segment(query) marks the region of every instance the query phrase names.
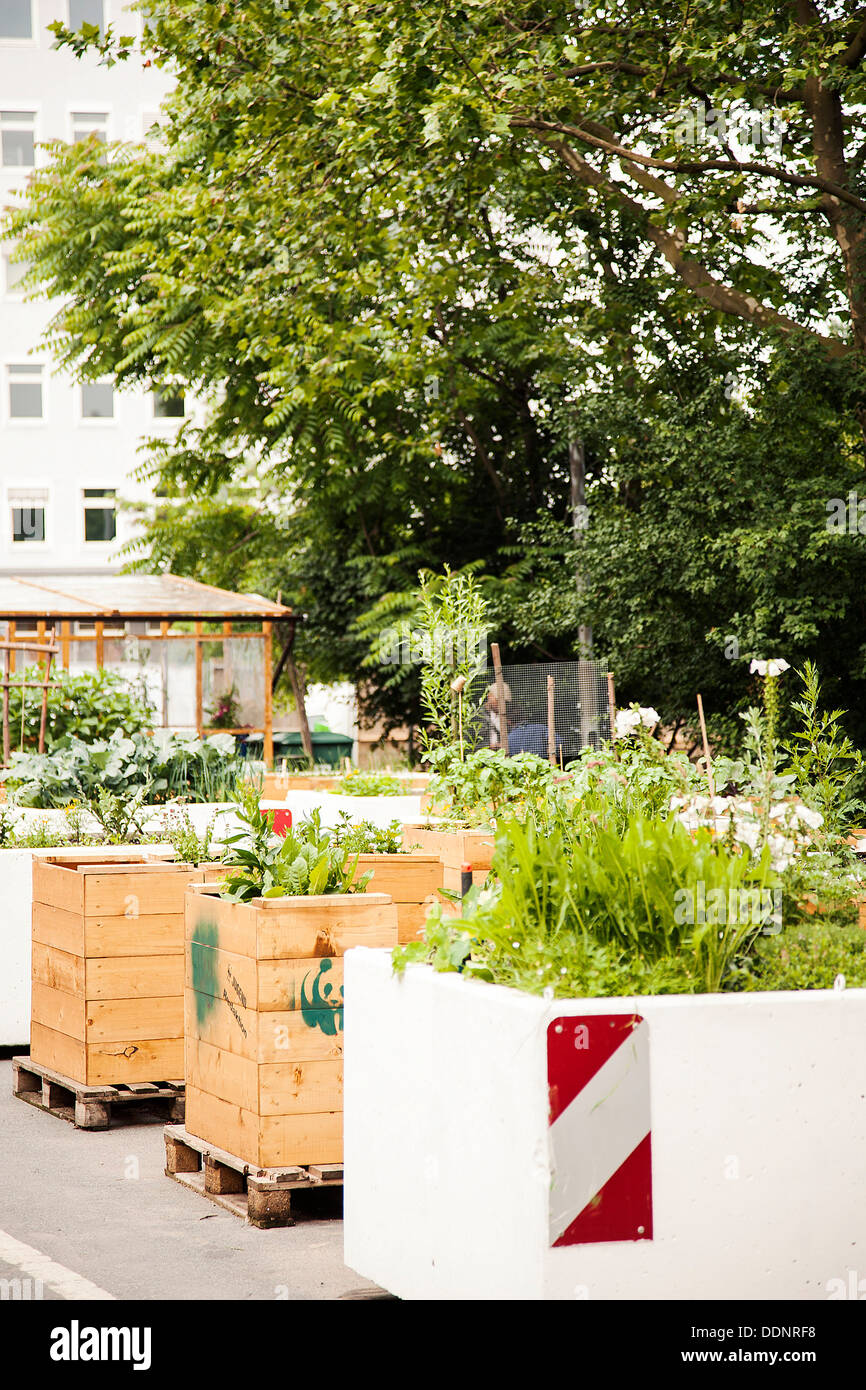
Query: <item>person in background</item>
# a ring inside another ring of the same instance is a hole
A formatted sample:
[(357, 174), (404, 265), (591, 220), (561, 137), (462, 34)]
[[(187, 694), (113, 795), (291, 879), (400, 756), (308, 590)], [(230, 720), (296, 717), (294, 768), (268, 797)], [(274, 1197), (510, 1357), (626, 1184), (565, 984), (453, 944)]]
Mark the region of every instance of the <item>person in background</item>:
[[(547, 723), (532, 722), (531, 717), (517, 706), (512, 706), (508, 735), (509, 747), (509, 754), (528, 752), (545, 759), (549, 756), (548, 733)], [(558, 757), (562, 744), (559, 735), (555, 733), (555, 750)]]
[(503, 691), (505, 708), (504, 712), (500, 712), (496, 684), (490, 685), (487, 690), (484, 708), (482, 713), (481, 734), (481, 743), (493, 750), (499, 750), (502, 746), (502, 721), (501, 714), (504, 713), (510, 729), (509, 706), (511, 699), (511, 692), (508, 684), (503, 681)]

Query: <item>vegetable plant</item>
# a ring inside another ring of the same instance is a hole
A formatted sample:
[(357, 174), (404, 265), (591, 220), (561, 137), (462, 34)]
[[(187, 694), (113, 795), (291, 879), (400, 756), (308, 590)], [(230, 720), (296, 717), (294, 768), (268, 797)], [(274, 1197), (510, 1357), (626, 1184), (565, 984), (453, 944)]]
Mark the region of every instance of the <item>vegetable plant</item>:
[(246, 792), (238, 803), (237, 813), (247, 830), (227, 838), (228, 851), (223, 861), (234, 869), (223, 885), (220, 894), (231, 901), (248, 902), (256, 899), (363, 892), (372, 875), (366, 874), (355, 880), (358, 856), (351, 858), (347, 849), (336, 843), (332, 833), (322, 829), (318, 811), (291, 829), (281, 839), (273, 834), (273, 813), (261, 812), (256, 792)]
[(438, 905), (431, 909), (424, 942), (413, 943), (394, 952), (398, 970), (411, 960), (430, 959), (441, 969), (457, 969), (539, 994), (548, 989), (561, 996), (630, 992), (707, 992), (730, 986), (735, 961), (748, 952), (759, 932), (778, 930), (775, 914), (781, 888), (765, 852), (759, 857), (718, 846), (705, 831), (694, 840), (681, 825), (658, 819), (634, 818), (623, 835), (601, 828), (589, 842), (568, 846), (560, 832), (530, 817), (524, 822), (509, 822), (497, 836), (490, 886), (469, 892), (460, 917), (444, 919)]

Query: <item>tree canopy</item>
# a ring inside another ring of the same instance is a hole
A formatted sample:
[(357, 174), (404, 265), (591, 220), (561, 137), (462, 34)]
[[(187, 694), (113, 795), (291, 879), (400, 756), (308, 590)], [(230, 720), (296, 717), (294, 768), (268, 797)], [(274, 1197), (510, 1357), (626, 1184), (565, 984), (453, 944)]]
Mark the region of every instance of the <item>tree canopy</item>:
[[(858, 538), (827, 533), (825, 503), (862, 479), (866, 297), (863, 279), (866, 14), (853, 4), (606, 1), (583, 8), (480, 0), (450, 9), (428, 4), (254, 0), (239, 7), (188, 0), (148, 0), (145, 49), (178, 79), (150, 147), (53, 146), (54, 162), (34, 174), (25, 205), (8, 220), (37, 285), (63, 301), (50, 332), (55, 353), (76, 371), (129, 386), (181, 382), (202, 397), (208, 411), (153, 451), (166, 491), (211, 499), (199, 516), (169, 508), (151, 532), (155, 555), (186, 566), (248, 566), (311, 612), (306, 651), (321, 675), (360, 673), (367, 647), (355, 620), (408, 589), (421, 565), (473, 566), (483, 575), (515, 654), (570, 654), (586, 619), (629, 689), (670, 715), (686, 710), (697, 682), (728, 706), (745, 694), (745, 671), (719, 655), (718, 634), (738, 632), (742, 653), (782, 642), (791, 657), (814, 655), (837, 681), (860, 681)], [(576, 552), (570, 531), (568, 445), (584, 439), (591, 524)], [(137, 59), (110, 36), (99, 43), (107, 61)]]

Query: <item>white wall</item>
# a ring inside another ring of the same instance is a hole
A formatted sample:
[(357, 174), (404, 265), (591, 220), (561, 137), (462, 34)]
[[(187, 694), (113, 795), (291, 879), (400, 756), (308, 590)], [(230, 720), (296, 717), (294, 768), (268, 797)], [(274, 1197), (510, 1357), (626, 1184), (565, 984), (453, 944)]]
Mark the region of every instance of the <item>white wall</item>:
[[(851, 1270), (866, 1277), (866, 1049), (866, 990), (551, 1001), (415, 966), (395, 980), (388, 952), (354, 949), (345, 956), (345, 1257), (347, 1265), (401, 1297), (415, 1299), (829, 1299), (847, 1284)], [(552, 1168), (549, 1148), (546, 1028), (555, 1017), (618, 1013), (640, 1013), (648, 1022), (652, 1149), (653, 1239), (551, 1247), (547, 1220)]]
[[(100, 570), (112, 564), (119, 548), (132, 534), (132, 520), (118, 511), (116, 542), (85, 542), (83, 488), (113, 488), (129, 501), (148, 497), (150, 491), (129, 476), (142, 463), (137, 451), (144, 433), (174, 432), (178, 421), (154, 421), (152, 397), (144, 392), (114, 395), (114, 420), (82, 420), (80, 387), (66, 375), (53, 375), (49, 357), (43, 350), (33, 354), (52, 312), (44, 301), (29, 303), (9, 291), (0, 258), (0, 571)], [(33, 39), (29, 41), (0, 40), (0, 112), (36, 111), (36, 140), (72, 139), (72, 112), (108, 113), (108, 139), (141, 141), (171, 83), (170, 75), (156, 67), (144, 68), (139, 55), (107, 69), (93, 55), (77, 60), (69, 50), (54, 51), (46, 26), (57, 18), (69, 24), (67, 0), (33, 0)], [(8, 364), (43, 363), (43, 420), (12, 421), (9, 416)], [(48, 489), (45, 541), (12, 542), (9, 489)], [(112, 0), (105, 0), (105, 21), (121, 34), (140, 34), (141, 21)], [(14, 202), (28, 170), (0, 166), (0, 206)], [(47, 152), (37, 150), (37, 163), (47, 162)]]

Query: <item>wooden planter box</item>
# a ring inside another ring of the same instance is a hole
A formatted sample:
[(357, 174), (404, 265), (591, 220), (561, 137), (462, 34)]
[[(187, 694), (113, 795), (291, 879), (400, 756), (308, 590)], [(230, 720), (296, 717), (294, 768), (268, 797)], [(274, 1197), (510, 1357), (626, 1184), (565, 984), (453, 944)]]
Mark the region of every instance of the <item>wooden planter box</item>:
[(265, 1167), (340, 1162), (342, 1158), (343, 953), (353, 946), (393, 947), (397, 941), (397, 910), (388, 894), (376, 893), (269, 899), (241, 905), (218, 897), (218, 889), (201, 887), (186, 894), (186, 1128), (189, 1133), (249, 1163)]
[(203, 873), (189, 865), (156, 862), (142, 853), (126, 862), (97, 863), (66, 854), (33, 860), (31, 1060), (85, 1085), (151, 1082), (183, 1078), (183, 1002), (184, 896), (187, 886)]
[(420, 938), (429, 906), (437, 899), (439, 890), (443, 887), (443, 867), (438, 854), (417, 852), (397, 854), (368, 854), (359, 856), (356, 878), (371, 870), (374, 874), (367, 888), (367, 893), (386, 893), (392, 898), (397, 909), (398, 941), (403, 944)]
[(423, 853), (437, 855), (443, 867), (443, 887), (447, 890), (460, 893), (461, 888), (461, 872), (463, 863), (471, 865), (473, 884), (483, 884), (489, 874), (495, 847), (495, 831), (438, 829), (434, 823), (406, 823), (403, 828), (403, 846), (419, 845)]

